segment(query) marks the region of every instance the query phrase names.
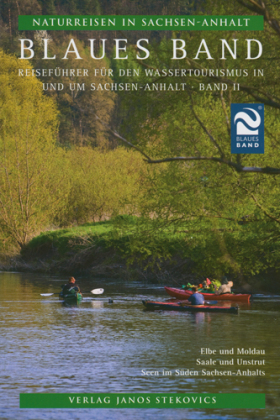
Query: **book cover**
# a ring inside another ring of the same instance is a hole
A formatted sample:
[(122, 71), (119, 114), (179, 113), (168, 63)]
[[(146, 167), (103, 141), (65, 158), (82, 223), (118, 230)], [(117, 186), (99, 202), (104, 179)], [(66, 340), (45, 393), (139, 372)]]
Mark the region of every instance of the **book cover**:
[[(138, 3), (121, 1), (44, 1), (6, 2), (0, 6), (1, 25), (0, 52), (0, 149), (1, 323), (2, 338), (0, 419), (121, 419), (125, 418), (190, 419), (276, 419), (279, 413), (279, 236), (279, 78), (279, 2), (235, 0), (228, 3), (218, 0)], [(189, 307), (187, 300), (195, 284), (204, 295), (205, 305)], [(67, 287), (74, 295), (58, 294)], [(221, 284), (228, 292), (216, 292)]]

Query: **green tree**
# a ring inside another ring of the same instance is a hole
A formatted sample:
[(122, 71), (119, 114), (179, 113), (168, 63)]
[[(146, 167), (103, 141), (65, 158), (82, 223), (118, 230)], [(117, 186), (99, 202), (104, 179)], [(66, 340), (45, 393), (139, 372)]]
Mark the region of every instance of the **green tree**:
[[(107, 146), (109, 142), (109, 137), (107, 132), (98, 122), (92, 114), (97, 113), (107, 125), (110, 123), (115, 104), (116, 94), (112, 91), (106, 91), (102, 88), (98, 89), (98, 85), (111, 84), (113, 80), (108, 75), (108, 63), (105, 59), (99, 60), (93, 60), (90, 55), (89, 46), (85, 47), (84, 43), (73, 37), (67, 35), (59, 43), (51, 39), (49, 42), (49, 56), (56, 55), (56, 60), (47, 60), (44, 64), (45, 68), (56, 68), (58, 76), (54, 77), (41, 77), (41, 81), (47, 86), (45, 92), (56, 100), (59, 112), (59, 142), (64, 145), (103, 147)], [(41, 60), (43, 48), (40, 39), (34, 43), (37, 50), (36, 56), (32, 63), (35, 68), (39, 68), (42, 64)], [(82, 60), (76, 60), (76, 54), (69, 53), (67, 59), (63, 59), (71, 38), (73, 38)], [(56, 90), (51, 88), (50, 83), (63, 84), (63, 90)], [(95, 83), (96, 90), (92, 90), (91, 83)]]
[(138, 154), (131, 150), (127, 150), (122, 147), (112, 150), (106, 151), (98, 149), (92, 149), (88, 147), (81, 147), (73, 149), (68, 152), (69, 165), (71, 168), (70, 176), (71, 190), (69, 195), (68, 210), (65, 216), (65, 224), (77, 223), (79, 224), (96, 220), (106, 219), (119, 214), (134, 213), (138, 211), (138, 203), (143, 193), (142, 186), (147, 170), (146, 165)]
[[(129, 67), (136, 66), (143, 72), (139, 80), (146, 85), (186, 83), (185, 91), (152, 90), (121, 98), (124, 110), (131, 110), (129, 119), (123, 115), (119, 127), (120, 135), (115, 132), (116, 138), (140, 150), (147, 163), (164, 165), (154, 172), (148, 184), (148, 194), (142, 204), (142, 213), (147, 219), (141, 219), (140, 235), (135, 240), (134, 253), (140, 252), (146, 242), (146, 257), (152, 251), (160, 257), (165, 250), (155, 245), (155, 236), (147, 234), (149, 228), (150, 232), (162, 232), (162, 238), (166, 237), (166, 232), (173, 233), (181, 244), (179, 253), (196, 261), (196, 269), (204, 273), (229, 272), (250, 275), (270, 268), (279, 269), (280, 218), (279, 203), (279, 128), (280, 96), (278, 79), (279, 59), (279, 11), (277, 5), (251, 1), (236, 1), (234, 11), (231, 4), (217, 0), (205, 2), (202, 14), (247, 14), (246, 7), (255, 7), (254, 11), (264, 14), (266, 23), (264, 33), (238, 32), (238, 36), (233, 32), (208, 32), (202, 37), (201, 33), (187, 33), (173, 34), (173, 38), (178, 37), (185, 40), (188, 53), (184, 60), (172, 60), (172, 44), (166, 38), (158, 46), (150, 45), (150, 58), (137, 64), (133, 56), (126, 62)], [(232, 155), (230, 149), (230, 102), (243, 103), (262, 102), (266, 105), (265, 134), (265, 155)], [(262, 58), (252, 62), (246, 61), (246, 38), (257, 38), (263, 43), (264, 51)], [(238, 38), (239, 45), (237, 59), (233, 59), (229, 52), (226, 59), (221, 60), (221, 37), (233, 47), (233, 39)], [(202, 53), (199, 60), (194, 59), (202, 38), (206, 39), (213, 60), (207, 60)], [(163, 69), (179, 70), (179, 76), (165, 76)], [(263, 69), (265, 76), (257, 78), (253, 76), (255, 68)], [(212, 84), (207, 93), (200, 90), (200, 83), (205, 85)], [(181, 76), (180, 69), (189, 69), (191, 75)], [(227, 83), (227, 91), (221, 91), (221, 83)], [(240, 83), (240, 90), (234, 90), (234, 83)], [(165, 249), (171, 245), (166, 240)], [(229, 72), (230, 76), (224, 75), (222, 71)], [(151, 213), (154, 220), (149, 220)]]
[[(0, 52), (0, 79), (1, 83), (0, 100), (0, 223), (2, 235), (9, 238), (13, 243), (23, 247), (31, 236), (50, 223), (55, 215), (59, 215), (63, 208), (67, 194), (67, 183), (64, 183), (63, 164), (66, 169), (63, 150), (56, 147), (57, 127), (57, 110), (54, 101), (43, 95), (41, 83), (34, 77), (18, 77), (19, 61), (14, 57)], [(29, 64), (25, 61), (20, 63), (21, 68), (30, 69)]]

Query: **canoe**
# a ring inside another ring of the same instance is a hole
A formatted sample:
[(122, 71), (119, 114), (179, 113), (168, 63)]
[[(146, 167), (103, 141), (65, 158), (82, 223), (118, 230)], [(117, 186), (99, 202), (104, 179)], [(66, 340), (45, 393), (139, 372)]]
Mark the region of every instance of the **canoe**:
[(75, 292), (77, 293), (72, 293), (64, 295), (60, 293), (59, 295), (59, 299), (64, 301), (66, 303), (73, 304), (78, 303), (82, 301), (83, 297), (81, 293)]
[(213, 305), (194, 306), (171, 302), (165, 302), (147, 301), (143, 300), (142, 302), (147, 310), (166, 310), (188, 312), (211, 312), (232, 313), (237, 314), (239, 309), (238, 306), (234, 307), (229, 307)]
[[(249, 302), (251, 295), (249, 294), (222, 294), (220, 295), (212, 293), (208, 293), (198, 292), (200, 293), (204, 296), (205, 300), (221, 300), (240, 301), (245, 302), (249, 303)], [(180, 289), (168, 287), (164, 287), (166, 291), (170, 296), (175, 297), (178, 299), (185, 300), (189, 298), (193, 293), (192, 291), (184, 289)]]

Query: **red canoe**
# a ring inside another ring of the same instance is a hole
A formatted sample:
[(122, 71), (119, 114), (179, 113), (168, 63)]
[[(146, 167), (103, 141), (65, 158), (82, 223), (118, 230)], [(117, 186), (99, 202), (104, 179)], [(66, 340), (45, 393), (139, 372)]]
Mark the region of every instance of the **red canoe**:
[(181, 305), (180, 303), (172, 302), (165, 302), (147, 301), (143, 300), (142, 302), (147, 310), (164, 310), (179, 311), (186, 312), (184, 311), (193, 312), (212, 312), (233, 313), (238, 314), (238, 306), (234, 307), (229, 307), (213, 305), (200, 305), (196, 306), (190, 305)]
[[(203, 297), (204, 295), (205, 300), (221, 300), (240, 301), (245, 302), (249, 303), (249, 302), (251, 295), (249, 294), (222, 294), (220, 295), (212, 293), (202, 293)], [(177, 289), (178, 288), (165, 287), (166, 292), (171, 296), (183, 300), (187, 299), (191, 296), (193, 292), (189, 290)]]

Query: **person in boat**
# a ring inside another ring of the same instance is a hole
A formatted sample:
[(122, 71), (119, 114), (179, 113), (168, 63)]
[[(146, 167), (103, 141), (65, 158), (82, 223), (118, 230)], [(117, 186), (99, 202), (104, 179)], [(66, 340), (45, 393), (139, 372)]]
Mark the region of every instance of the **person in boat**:
[(222, 278), (221, 285), (217, 291), (217, 294), (224, 294), (231, 293), (231, 289), (233, 285), (233, 283), (232, 281), (228, 281), (228, 280), (225, 276)]
[(202, 283), (203, 289), (209, 289), (209, 288), (211, 284), (211, 282), (209, 278), (206, 278)]
[(218, 289), (221, 285), (221, 282), (219, 280), (213, 279), (210, 284), (209, 287), (209, 292), (212, 293), (216, 293)]
[(193, 305), (204, 305), (204, 298), (202, 294), (198, 292), (198, 287), (196, 286), (195, 285), (192, 289), (193, 294), (189, 297), (188, 302), (192, 303), (190, 304)]
[(77, 292), (77, 293), (81, 293), (78, 285), (76, 285), (76, 280), (74, 277), (70, 277), (67, 284), (66, 284), (62, 286), (62, 290), (61, 292), (62, 296), (64, 296), (70, 293)]

